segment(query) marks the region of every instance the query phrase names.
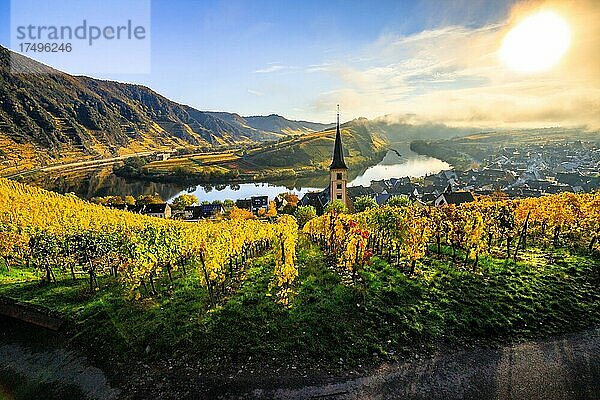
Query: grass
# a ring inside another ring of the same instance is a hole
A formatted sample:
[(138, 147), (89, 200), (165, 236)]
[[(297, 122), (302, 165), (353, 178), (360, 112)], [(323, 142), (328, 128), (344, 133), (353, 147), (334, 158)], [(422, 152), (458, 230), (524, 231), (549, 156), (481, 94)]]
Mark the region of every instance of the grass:
[(34, 271), (20, 267), (21, 266), (12, 267), (8, 270), (1, 260), (0, 263), (0, 286), (15, 283), (27, 281), (32, 281), (38, 279), (40, 275)]
[(475, 273), (457, 267), (447, 259), (429, 258), (423, 263), (417, 276), (409, 277), (402, 271), (377, 258), (361, 271), (362, 281), (354, 285), (343, 284), (341, 276), (328, 265), (321, 250), (305, 242), (298, 253), (299, 277), (294, 298), (288, 309), (275, 302), (269, 287), (274, 266), (272, 255), (266, 255), (251, 262), (245, 269), (245, 278), (233, 293), (214, 308), (210, 308), (207, 295), (198, 278), (191, 276), (177, 280), (169, 290), (171, 294), (137, 302), (125, 298), (118, 284), (107, 278), (101, 280), (101, 290), (92, 295), (86, 292), (86, 283), (63, 280), (54, 285), (43, 286), (36, 282), (6, 283), (0, 286), (0, 294), (47, 306), (68, 316), (75, 342), (99, 345), (112, 354), (152, 360), (172, 359), (191, 360), (212, 371), (234, 368), (249, 361), (274, 366), (295, 364), (328, 369), (342, 369), (399, 357), (410, 352), (450, 345), (493, 344), (579, 330), (598, 325), (600, 321), (600, 267), (598, 259), (561, 250), (548, 253), (532, 250), (525, 254), (523, 261), (516, 262), (484, 257)]

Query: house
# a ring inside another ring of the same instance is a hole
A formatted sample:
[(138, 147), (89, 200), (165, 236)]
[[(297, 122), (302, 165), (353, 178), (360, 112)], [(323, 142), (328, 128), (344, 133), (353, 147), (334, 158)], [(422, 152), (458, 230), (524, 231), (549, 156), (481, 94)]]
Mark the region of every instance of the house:
[(167, 218), (165, 219), (171, 218), (171, 206), (166, 203), (159, 203), (155, 204), (148, 204), (144, 205), (141, 211), (142, 214), (155, 217), (162, 218)]
[(300, 205), (305, 206), (312, 206), (315, 208), (317, 215), (323, 215), (325, 206), (328, 200), (328, 189), (320, 192), (309, 192), (305, 194), (299, 202)]
[(400, 184), (396, 183), (393, 187), (387, 190), (388, 193), (394, 195), (411, 195), (413, 194), (418, 195), (418, 193), (417, 186), (412, 183), (409, 182), (404, 184)]
[(387, 184), (385, 180), (381, 180), (377, 181), (378, 180), (372, 180), (370, 185), (371, 191), (372, 189), (374, 193), (380, 194), (378, 193), (382, 193), (392, 186)]
[(128, 204), (122, 203), (124, 204), (108, 204), (107, 207), (118, 210), (124, 210), (124, 211), (128, 210), (130, 206), (128, 208)]
[(201, 210), (201, 217), (204, 218), (215, 218), (216, 216), (224, 214), (225, 210), (222, 204), (208, 204), (206, 205), (202, 205), (200, 206)]
[(252, 212), (258, 212), (262, 207), (266, 212), (268, 209), (269, 204), (268, 197), (269, 196), (252, 196), (251, 199), (252, 208), (251, 209)]
[(157, 153), (155, 156), (155, 161), (166, 161), (170, 158), (170, 154), (168, 153)]
[(288, 203), (283, 194), (278, 194), (274, 199), (275, 205), (277, 209), (278, 210), (282, 210)]
[(249, 199), (237, 199), (235, 203), (236, 207), (240, 209), (245, 209), (251, 211), (252, 209), (252, 201)]
[(455, 181), (458, 180), (458, 177), (455, 171), (453, 170), (443, 170), (438, 173), (439, 178), (443, 179), (442, 180), (447, 182), (453, 180)]
[(370, 187), (365, 187), (361, 185), (357, 186), (355, 186), (347, 187), (347, 195), (350, 199), (354, 201), (357, 198), (363, 196), (367, 196), (372, 197), (375, 195), (375, 191)]
[(543, 195), (543, 193), (542, 191), (538, 189), (522, 188), (521, 188), (519, 197), (539, 197)]
[(184, 208), (184, 212), (183, 217), (186, 220), (197, 220), (201, 218), (201, 214), (202, 210), (201, 206), (188, 206)]
[[(420, 200), (424, 203), (427, 204), (433, 203), (437, 199), (438, 195), (437, 193), (426, 193), (422, 195)], [(411, 196), (411, 201), (413, 201), (417, 199), (416, 196), (414, 200)]]
[(145, 205), (141, 204), (139, 205), (135, 205), (128, 208), (128, 210), (132, 212), (133, 213), (142, 214), (144, 209)]
[(392, 187), (407, 185), (411, 183), (410, 178), (408, 177), (402, 177), (400, 178), (390, 178), (389, 181)]
[(384, 205), (392, 196), (392, 195), (385, 193), (377, 193), (374, 198), (377, 204), (380, 206)]
[(473, 202), (475, 200), (472, 193), (467, 191), (460, 191), (458, 192), (445, 192), (441, 194), (435, 199), (434, 204), (437, 207), (452, 204), (456, 205), (469, 202)]

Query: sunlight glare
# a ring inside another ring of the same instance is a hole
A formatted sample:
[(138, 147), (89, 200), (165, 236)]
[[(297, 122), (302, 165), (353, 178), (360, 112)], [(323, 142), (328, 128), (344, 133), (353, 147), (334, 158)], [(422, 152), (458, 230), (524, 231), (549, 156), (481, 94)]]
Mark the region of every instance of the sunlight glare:
[(536, 13), (525, 18), (514, 27), (506, 34), (499, 52), (500, 59), (511, 70), (522, 73), (529, 73), (545, 71), (555, 66), (569, 48), (571, 40), (571, 30), (566, 20), (553, 11), (545, 10)]

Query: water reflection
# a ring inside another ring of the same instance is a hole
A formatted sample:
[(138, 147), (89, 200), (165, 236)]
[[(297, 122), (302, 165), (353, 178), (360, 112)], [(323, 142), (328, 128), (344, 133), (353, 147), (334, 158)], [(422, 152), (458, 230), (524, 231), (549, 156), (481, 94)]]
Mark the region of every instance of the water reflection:
[(300, 197), (309, 191), (322, 190), (322, 187), (288, 187), (280, 184), (260, 183), (244, 183), (222, 187), (218, 187), (206, 186), (200, 186), (193, 188), (189, 188), (173, 196), (174, 197), (182, 193), (194, 194), (200, 201), (209, 201), (231, 199), (233, 200), (247, 198), (254, 196), (265, 195), (272, 198), (283, 192), (288, 192), (296, 194)]
[[(291, 192), (301, 196), (308, 191), (321, 190), (328, 184), (328, 176), (326, 171), (318, 171), (308, 177), (273, 182), (200, 185), (188, 187), (177, 183), (164, 183), (125, 179), (115, 176), (110, 167), (83, 173), (79, 172), (54, 176), (49, 175), (37, 178), (32, 184), (62, 193), (72, 192), (80, 197), (88, 199), (92, 197), (115, 195), (121, 196), (130, 195), (135, 196), (158, 193), (164, 200), (170, 200), (182, 193), (190, 193), (196, 195), (200, 201), (207, 201), (246, 198), (259, 195), (266, 195), (272, 198), (281, 192)], [(447, 163), (430, 157), (418, 155), (410, 150), (408, 143), (394, 143), (391, 147), (396, 151), (389, 151), (381, 162), (368, 168), (349, 171), (350, 186), (370, 186), (370, 181), (406, 176), (417, 177), (438, 172), (451, 167)]]
[(87, 199), (98, 196), (124, 196), (129, 195), (138, 196), (158, 193), (163, 199), (167, 199), (186, 189), (186, 185), (175, 183), (170, 183), (152, 182), (143, 180), (127, 179), (116, 176), (112, 172), (112, 167), (105, 167), (91, 171), (69, 173), (52, 176), (50, 174), (37, 177), (35, 180), (26, 183), (61, 193), (73, 193), (82, 198)]
[(408, 144), (396, 143), (392, 145), (394, 151), (389, 151), (381, 162), (369, 168), (363, 173), (350, 182), (348, 186), (369, 186), (372, 180), (377, 180), (393, 178), (398, 178), (407, 176), (412, 177), (419, 177), (439, 172), (445, 169), (450, 169), (451, 167), (448, 163), (428, 156), (419, 155), (411, 151)]

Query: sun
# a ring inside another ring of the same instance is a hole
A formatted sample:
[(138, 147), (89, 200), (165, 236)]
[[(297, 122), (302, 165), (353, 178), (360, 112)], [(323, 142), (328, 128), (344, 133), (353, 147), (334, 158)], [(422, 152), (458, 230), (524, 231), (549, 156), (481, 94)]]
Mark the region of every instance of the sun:
[(499, 57), (506, 66), (512, 70), (521, 73), (532, 73), (545, 71), (556, 65), (570, 47), (571, 39), (571, 30), (569, 24), (563, 17), (551, 10), (544, 10), (535, 13), (525, 18), (509, 31), (504, 38), (502, 45), (499, 51)]

